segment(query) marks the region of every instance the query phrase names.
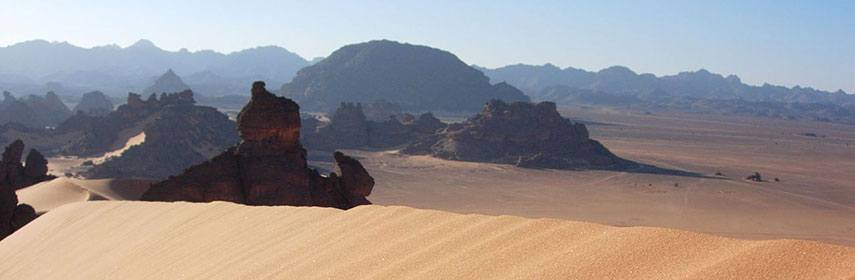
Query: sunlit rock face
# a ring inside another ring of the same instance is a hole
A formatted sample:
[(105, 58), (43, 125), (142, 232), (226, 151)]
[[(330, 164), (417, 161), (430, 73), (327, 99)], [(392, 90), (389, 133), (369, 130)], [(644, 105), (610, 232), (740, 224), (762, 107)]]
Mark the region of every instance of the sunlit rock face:
[(366, 199), (374, 185), (374, 180), (358, 161), (339, 152), (334, 153), (336, 172), (323, 177), (315, 170), (307, 168), (306, 151), (299, 142), (301, 123), (298, 104), (289, 99), (276, 96), (266, 90), (264, 82), (255, 82), (252, 88), (252, 98), (239, 114), (237, 124), (242, 139), (241, 143), (206, 162), (190, 168), (183, 173), (153, 185), (143, 196), (143, 200), (160, 201), (182, 201), (205, 202), (219, 200), (254, 205), (324, 206), (345, 209), (371, 203)]

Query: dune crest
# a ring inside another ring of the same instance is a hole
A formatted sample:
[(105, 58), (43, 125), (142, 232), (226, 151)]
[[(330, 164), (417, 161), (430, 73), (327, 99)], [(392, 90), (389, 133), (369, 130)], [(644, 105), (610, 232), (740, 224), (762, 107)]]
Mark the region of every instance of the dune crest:
[(756, 279), (835, 279), (855, 277), (855, 249), (808, 241), (781, 240), (748, 241), (668, 229), (641, 227), (624, 228), (552, 219), (530, 219), (507, 216), (465, 215), (403, 207), (361, 206), (346, 211), (330, 208), (306, 207), (254, 207), (222, 202), (207, 203), (105, 202), (77, 203), (57, 208), (0, 242), (0, 279), (165, 279), (179, 277), (185, 279), (310, 279), (322, 278), (345, 279)]

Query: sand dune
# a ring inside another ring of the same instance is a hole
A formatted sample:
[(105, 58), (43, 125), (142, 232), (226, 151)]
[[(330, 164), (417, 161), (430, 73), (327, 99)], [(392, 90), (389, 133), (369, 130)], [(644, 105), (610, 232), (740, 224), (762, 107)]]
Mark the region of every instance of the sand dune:
[(69, 179), (63, 178), (58, 178), (53, 180), (39, 183), (16, 191), (20, 203), (25, 203), (31, 205), (39, 213), (46, 212), (63, 205), (78, 202), (86, 201), (90, 199), (90, 192), (76, 183)]
[(0, 242), (0, 279), (381, 279), (756, 279), (837, 279), (855, 277), (855, 249), (807, 241), (782, 240), (748, 241), (669, 229), (642, 227), (616, 227), (551, 219), (531, 219), (507, 216), (465, 215), (403, 207), (363, 206), (347, 211), (324, 208), (294, 207), (252, 207), (220, 202), (204, 204), (132, 202), (79, 202), (55, 209)]
[(116, 178), (117, 179), (68, 179), (71, 181), (95, 194), (109, 200), (138, 200), (151, 183), (157, 182), (159, 180), (149, 179)]
[(16, 191), (20, 203), (25, 203), (34, 207), (38, 213), (43, 213), (63, 205), (78, 202), (93, 200), (137, 200), (150, 184), (157, 180), (147, 179), (109, 179), (87, 180), (64, 178), (61, 177), (53, 180), (44, 182), (31, 186)]

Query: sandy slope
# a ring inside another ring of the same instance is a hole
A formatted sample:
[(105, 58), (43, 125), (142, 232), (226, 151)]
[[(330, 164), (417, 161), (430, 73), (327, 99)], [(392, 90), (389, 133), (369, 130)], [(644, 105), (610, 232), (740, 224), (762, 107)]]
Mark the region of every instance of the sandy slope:
[(137, 200), (154, 180), (146, 179), (109, 179), (87, 180), (64, 178), (60, 177), (53, 180), (44, 182), (15, 191), (17, 193), (19, 202), (28, 204), (34, 207), (38, 213), (43, 213), (66, 204), (91, 200)]
[(39, 183), (16, 191), (20, 203), (25, 203), (30, 205), (40, 213), (46, 212), (63, 205), (78, 202), (86, 201), (90, 199), (90, 192), (76, 183), (69, 179), (63, 178), (58, 178), (53, 180)]
[(403, 207), (363, 206), (347, 211), (324, 208), (296, 207), (252, 207), (220, 202), (204, 204), (127, 202), (86, 202), (64, 206), (48, 213), (0, 243), (0, 279), (402, 279), (732, 279), (835, 279), (855, 277), (855, 249), (807, 241), (782, 240), (766, 241), (745, 241), (668, 229), (641, 227), (616, 227), (551, 219), (530, 219), (507, 216), (464, 215)]
[[(710, 177), (689, 177), (606, 171), (578, 171), (518, 168), (510, 165), (449, 161), (423, 156), (400, 156), (391, 151), (368, 151), (346, 150), (347, 154), (358, 157), (378, 183), (369, 199), (378, 205), (397, 205), (462, 213), (523, 216), (533, 218), (554, 218), (621, 226), (648, 226), (672, 228), (749, 239), (766, 239), (783, 238), (816, 240), (855, 247), (855, 130), (855, 126), (748, 118), (701, 116), (635, 115), (579, 110), (566, 115), (613, 124), (590, 126), (589, 132), (619, 156), (662, 167), (696, 172)], [(741, 178), (756, 171), (760, 172), (771, 181), (762, 183), (748, 182)], [(798, 134), (811, 131), (828, 137), (806, 137)], [(773, 182), (773, 177), (779, 177), (782, 182)], [(726, 176), (714, 176), (720, 171)]]
[[(128, 141), (122, 142), (122, 146), (115, 149), (100, 156), (86, 157), (65, 157), (61, 156), (48, 158), (49, 173), (58, 176), (62, 176), (68, 173), (72, 174), (76, 174), (87, 170), (92, 167), (81, 165), (87, 161), (91, 161), (95, 164), (101, 164), (109, 158), (119, 156), (127, 150), (134, 146), (141, 145), (145, 140), (146, 136), (144, 132), (141, 132), (133, 136), (128, 135)], [(122, 134), (126, 134), (130, 131), (123, 131)], [(121, 135), (118, 137), (122, 138), (124, 136)]]

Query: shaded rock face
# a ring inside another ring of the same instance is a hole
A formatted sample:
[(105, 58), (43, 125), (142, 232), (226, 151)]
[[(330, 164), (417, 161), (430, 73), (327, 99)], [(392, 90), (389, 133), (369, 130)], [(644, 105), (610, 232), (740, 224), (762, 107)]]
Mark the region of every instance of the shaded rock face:
[(114, 110), (114, 105), (104, 94), (99, 91), (95, 91), (93, 92), (85, 93), (82, 97), (79, 103), (74, 107), (73, 112), (82, 112), (87, 115), (92, 116), (103, 116), (107, 115)]
[(240, 141), (233, 122), (225, 115), (213, 108), (197, 106), (177, 106), (163, 109), (152, 123), (144, 128), (145, 140), (142, 144), (130, 148), (117, 157), (111, 158), (93, 167), (82, 175), (88, 178), (145, 178), (164, 179), (169, 176), (179, 174), (188, 167), (201, 163), (215, 156), (224, 149), (234, 145)]
[(15, 190), (40, 182), (55, 178), (47, 174), (47, 162), (38, 151), (31, 150), (27, 156), (26, 165), (22, 165), (21, 161), (24, 149), (24, 144), (20, 140), (16, 140), (6, 147), (2, 155), (2, 163), (0, 163), (0, 239), (2, 239), (28, 223), (37, 217), (35, 210), (31, 206), (24, 204), (18, 204), (18, 199)]
[(598, 142), (589, 138), (587, 128), (582, 124), (574, 123), (560, 116), (554, 103), (544, 102), (536, 104), (525, 102), (506, 103), (500, 100), (490, 100), (480, 113), (464, 122), (450, 125), (433, 136), (409, 145), (403, 152), (411, 154), (429, 154), (437, 157), (454, 160), (516, 164), (521, 167), (571, 169), (576, 168), (623, 169), (634, 165), (634, 163), (618, 158)]
[(375, 148), (387, 148), (405, 144), (433, 135), (436, 131), (447, 126), (428, 112), (417, 117), (404, 113), (400, 119), (395, 115), (391, 115), (386, 121), (378, 122), (367, 120), (363, 112), (364, 108), (361, 103), (347, 103), (343, 102), (333, 115), (329, 124), (321, 124), (316, 118), (306, 118), (307, 122), (310, 122), (310, 126), (303, 130), (303, 139), (310, 150), (330, 151), (336, 149), (349, 149), (366, 147)]
[(306, 150), (302, 148), (299, 140), (301, 124), (298, 105), (289, 99), (275, 96), (266, 90), (263, 82), (255, 82), (252, 89), (252, 98), (239, 115), (237, 125), (243, 141), (235, 147), (231, 148), (210, 160), (190, 168), (183, 173), (153, 185), (143, 194), (142, 199), (152, 201), (181, 201), (204, 202), (219, 200), (252, 205), (281, 205), (334, 207), (344, 209), (370, 203), (366, 198), (370, 193), (375, 182), (358, 161), (340, 153), (335, 153), (336, 172), (322, 177), (316, 170), (308, 168), (306, 161)]
[(283, 85), (280, 91), (286, 97), (293, 98), (309, 110), (324, 112), (331, 110), (338, 104), (345, 101), (368, 102), (376, 100), (386, 100), (400, 104), (403, 109), (414, 111), (430, 111), (475, 112), (489, 99), (500, 99), (512, 101), (529, 101), (528, 97), (512, 86), (505, 84), (491, 85), (489, 80), (482, 72), (467, 65), (452, 53), (424, 46), (413, 45), (383, 40), (344, 46), (316, 64), (301, 69), (290, 83)]

